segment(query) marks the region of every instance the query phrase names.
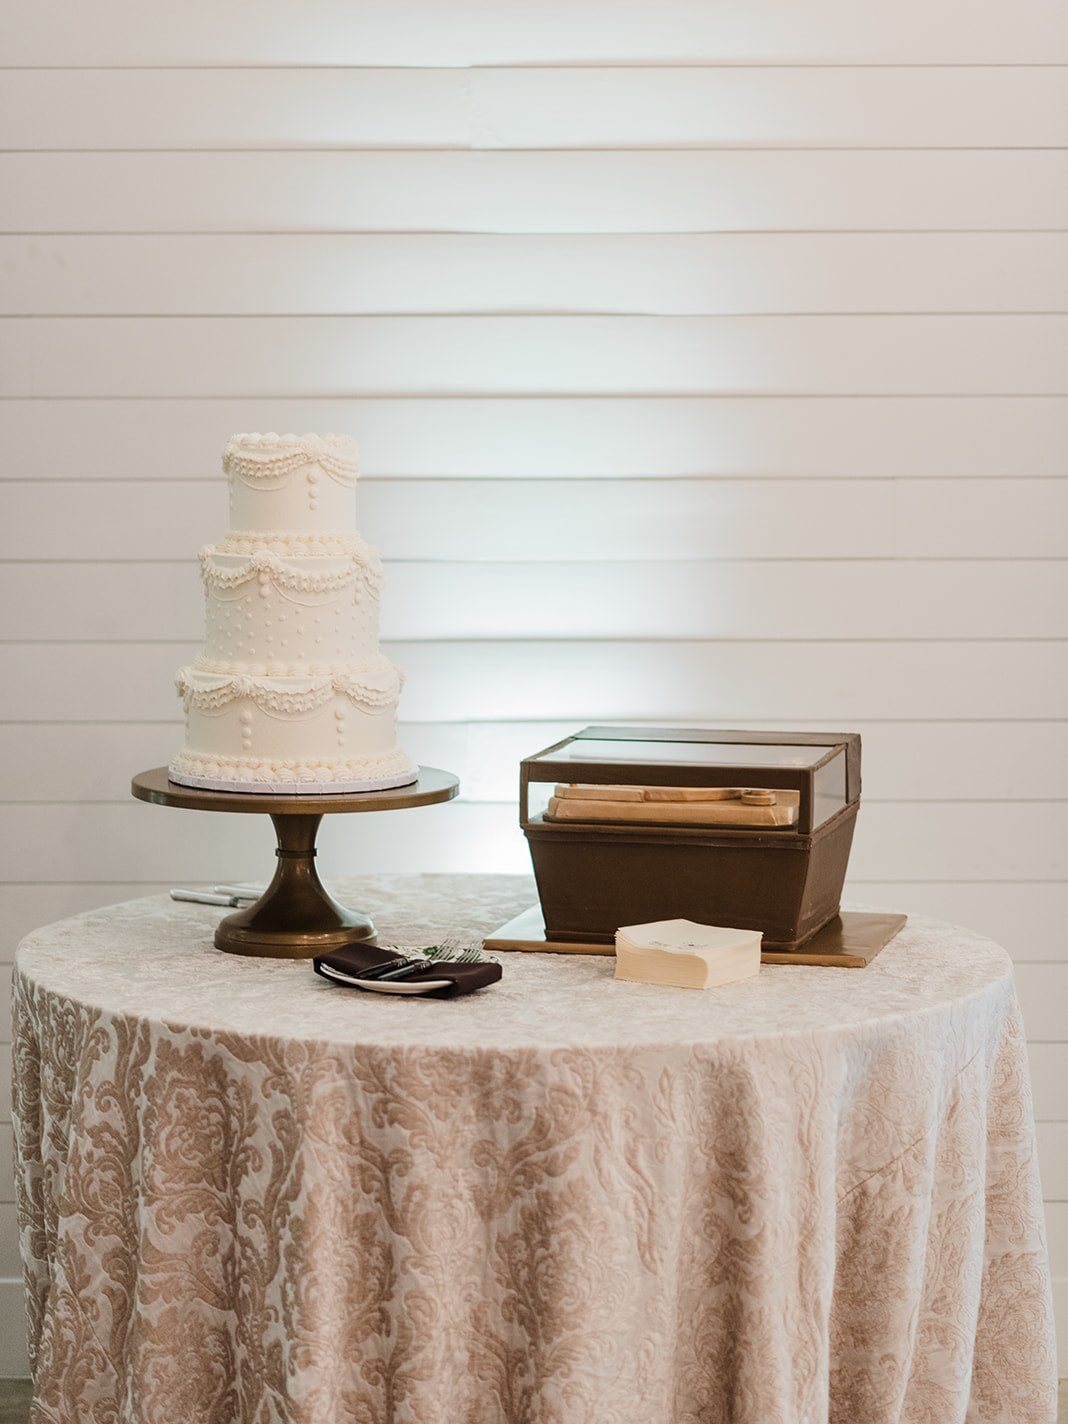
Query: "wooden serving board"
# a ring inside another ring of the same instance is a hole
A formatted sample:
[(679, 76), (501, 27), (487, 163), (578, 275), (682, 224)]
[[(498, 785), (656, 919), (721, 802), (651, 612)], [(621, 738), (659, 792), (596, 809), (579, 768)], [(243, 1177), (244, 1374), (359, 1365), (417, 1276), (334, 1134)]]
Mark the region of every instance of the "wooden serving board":
[[(908, 920), (904, 914), (844, 911), (798, 950), (764, 950), (761, 954), (762, 964), (852, 968), (865, 968), (900, 931)], [(547, 940), (540, 905), (536, 904), (495, 930), (485, 941), (486, 951), (527, 951), (547, 953), (588, 954), (615, 957), (612, 945)]]

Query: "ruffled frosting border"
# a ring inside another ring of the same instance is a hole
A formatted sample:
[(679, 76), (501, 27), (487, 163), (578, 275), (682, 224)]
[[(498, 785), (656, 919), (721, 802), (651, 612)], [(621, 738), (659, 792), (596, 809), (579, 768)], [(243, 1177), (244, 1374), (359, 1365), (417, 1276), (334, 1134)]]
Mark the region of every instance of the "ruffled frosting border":
[(255, 580), (263, 584), (270, 583), (284, 593), (321, 595), (337, 592), (356, 583), (373, 595), (380, 591), (384, 574), (382, 563), (378, 550), (358, 536), (353, 536), (356, 541), (348, 549), (330, 554), (331, 567), (315, 569), (314, 564), (322, 562), (322, 555), (289, 560), (270, 549), (262, 548), (248, 555), (243, 562), (230, 567), (216, 562), (217, 557), (236, 559), (242, 556), (213, 545), (203, 547), (199, 555), (201, 575), (206, 589), (230, 591)]
[(395, 748), (388, 752), (364, 757), (297, 758), (273, 759), (239, 756), (221, 756), (185, 750), (172, 757), (168, 770), (180, 776), (250, 783), (338, 783), (415, 775), (415, 765), (403, 750)]
[(365, 557), (378, 558), (378, 549), (366, 542), (358, 532), (247, 530), (229, 530), (222, 540), (210, 547), (218, 554), (239, 554), (249, 556), (265, 550), (284, 557), (335, 557), (361, 552)]
[(243, 699), (251, 702), (263, 711), (278, 716), (303, 716), (326, 706), (336, 694), (346, 695), (357, 707), (375, 714), (395, 705), (403, 685), (403, 672), (383, 656), (374, 659), (355, 667), (336, 668), (329, 674), (274, 678), (241, 673), (213, 672), (191, 667), (180, 668), (175, 677), (176, 689), (186, 711), (219, 712), (229, 704)]
[(309, 465), (315, 465), (336, 482), (347, 487), (355, 487), (359, 473), (358, 447), (352, 438), (344, 435), (284, 434), (269, 432), (265, 434), (245, 433), (232, 436), (224, 448), (221, 466), (227, 475), (238, 478), (249, 487), (276, 488), (286, 483), (292, 475)]

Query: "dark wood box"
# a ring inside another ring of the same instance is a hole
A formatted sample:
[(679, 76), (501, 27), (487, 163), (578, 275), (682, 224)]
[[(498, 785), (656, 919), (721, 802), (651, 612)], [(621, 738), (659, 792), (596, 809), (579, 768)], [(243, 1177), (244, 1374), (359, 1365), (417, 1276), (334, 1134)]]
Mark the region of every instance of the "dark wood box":
[[(763, 931), (765, 949), (796, 949), (838, 914), (860, 795), (860, 736), (853, 733), (803, 733), (600, 727), (594, 725), (521, 762), (519, 819), (529, 844), (549, 940), (611, 944), (618, 926), (674, 918)], [(798, 793), (796, 820), (789, 826), (751, 828), (564, 822), (547, 817), (537, 804), (545, 794), (545, 782), (595, 786), (750, 787)]]

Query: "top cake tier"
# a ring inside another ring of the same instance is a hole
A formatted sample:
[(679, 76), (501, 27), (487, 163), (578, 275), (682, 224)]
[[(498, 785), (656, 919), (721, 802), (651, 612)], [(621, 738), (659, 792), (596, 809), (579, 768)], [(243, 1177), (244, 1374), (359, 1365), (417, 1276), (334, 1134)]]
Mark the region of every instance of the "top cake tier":
[(302, 434), (237, 434), (228, 441), (223, 453), (223, 468), (228, 477), (230, 490), (230, 531), (240, 533), (301, 532), (346, 534), (356, 530), (355, 487), (359, 472), (357, 444), (350, 436)]

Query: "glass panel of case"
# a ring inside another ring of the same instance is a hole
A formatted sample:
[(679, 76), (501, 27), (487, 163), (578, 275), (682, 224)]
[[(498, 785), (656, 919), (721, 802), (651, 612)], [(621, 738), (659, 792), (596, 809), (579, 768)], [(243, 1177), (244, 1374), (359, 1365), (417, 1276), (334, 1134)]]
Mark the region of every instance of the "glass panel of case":
[(814, 772), (813, 830), (825, 823), (845, 807), (847, 803), (846, 760), (844, 748), (840, 748), (839, 753)]
[(719, 766), (743, 765), (789, 768), (807, 768), (820, 762), (831, 749), (830, 745), (757, 744), (667, 741), (625, 739), (575, 738), (559, 748), (542, 754), (533, 760), (589, 762), (630, 762)]
[[(674, 825), (798, 829), (802, 783), (811, 768), (813, 785), (812, 831), (827, 822), (847, 805), (847, 760), (844, 747), (831, 741), (821, 744), (662, 740), (651, 737), (612, 737), (608, 734), (590, 737), (575, 736), (557, 748), (545, 750), (529, 761), (528, 815), (553, 823), (561, 822)], [(594, 770), (613, 766), (649, 768), (644, 778), (635, 770), (633, 786), (607, 786), (605, 770), (598, 777)], [(797, 789), (763, 787), (758, 768), (798, 773)], [(701, 786), (705, 767), (722, 783), (729, 768), (739, 767), (738, 779), (714, 788)], [(666, 782), (683, 784), (660, 785), (656, 767), (672, 768)], [(685, 783), (683, 767), (694, 767), (693, 785)], [(553, 766), (542, 771), (539, 762)]]

